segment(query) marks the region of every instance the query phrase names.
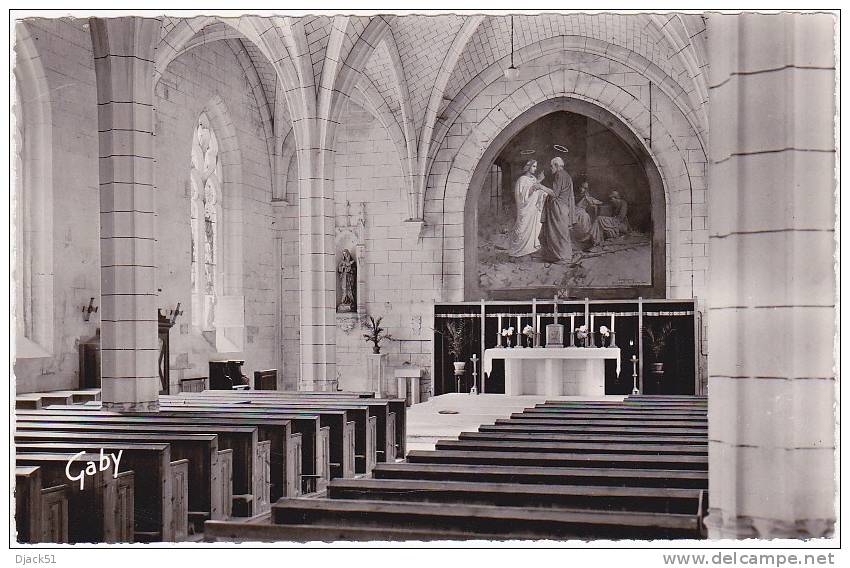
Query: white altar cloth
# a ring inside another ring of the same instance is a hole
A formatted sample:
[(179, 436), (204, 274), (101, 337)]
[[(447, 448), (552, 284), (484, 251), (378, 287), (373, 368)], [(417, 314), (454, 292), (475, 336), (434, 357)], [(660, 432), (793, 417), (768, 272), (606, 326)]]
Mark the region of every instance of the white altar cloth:
[(483, 371), (486, 378), (491, 373), (494, 359), (505, 359), (505, 394), (510, 395), (536, 394), (549, 396), (582, 395), (596, 396), (605, 394), (605, 382), (604, 359), (614, 359), (617, 363), (617, 372), (619, 376), (621, 352), (619, 348), (603, 348), (566, 347), (562, 348), (496, 348), (484, 350)]

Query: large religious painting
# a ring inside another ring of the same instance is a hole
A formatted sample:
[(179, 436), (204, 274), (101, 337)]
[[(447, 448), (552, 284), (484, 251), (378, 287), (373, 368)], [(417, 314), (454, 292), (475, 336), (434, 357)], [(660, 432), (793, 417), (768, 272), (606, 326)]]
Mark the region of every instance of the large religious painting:
[(658, 288), (654, 272), (653, 254), (660, 248), (663, 257), (663, 234), (655, 235), (659, 225), (653, 221), (653, 197), (647, 168), (648, 156), (641, 156), (622, 136), (598, 120), (576, 112), (558, 111), (546, 114), (521, 129), (499, 148), (497, 155), (478, 167), (486, 167), (475, 207), (477, 281), (472, 283), (481, 297), (492, 298), (550, 297), (554, 291), (565, 297), (602, 297), (653, 296), (653, 290)]

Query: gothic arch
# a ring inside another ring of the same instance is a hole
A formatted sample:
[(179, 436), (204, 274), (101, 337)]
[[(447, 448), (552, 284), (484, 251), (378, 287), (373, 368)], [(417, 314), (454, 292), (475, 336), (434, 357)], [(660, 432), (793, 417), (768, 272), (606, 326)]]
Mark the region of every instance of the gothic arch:
[(644, 297), (664, 297), (666, 288), (666, 245), (665, 241), (666, 225), (666, 207), (665, 186), (658, 168), (651, 154), (644, 144), (624, 122), (612, 113), (599, 105), (578, 98), (558, 97), (543, 101), (522, 112), (495, 136), (484, 151), (470, 177), (464, 205), (464, 295), (466, 300), (474, 300), (483, 297), (478, 285), (478, 240), (477, 209), (478, 199), (490, 166), (512, 138), (528, 126), (544, 116), (559, 111), (565, 111), (586, 116), (609, 128), (638, 158), (648, 178), (651, 198), (652, 226), (652, 285), (638, 288), (608, 288), (601, 294), (621, 298), (639, 294)]
[(54, 340), (53, 245), (53, 175), (52, 148), (53, 142), (51, 96), (47, 78), (34, 42), (24, 22), (16, 24), (16, 55), (15, 68), (16, 92), (19, 96), (15, 104), (14, 125), (20, 144), (17, 154), (16, 189), (16, 222), (17, 234), (15, 252), (17, 257), (16, 270), (21, 272), (14, 280), (21, 289), (18, 299), (22, 304), (15, 314), (19, 319), (16, 357), (46, 357), (52, 353)]
[[(564, 97), (583, 100), (605, 109), (613, 115), (639, 140), (649, 140), (649, 111), (642, 102), (618, 85), (599, 80), (579, 69), (548, 70), (542, 68), (539, 77), (530, 77), (496, 102), (483, 94), (467, 103), (467, 108), (476, 109), (479, 118), (463, 137), (453, 137), (451, 145), (445, 140), (435, 156), (435, 163), (442, 162), (439, 171), (432, 171), (429, 177), (426, 213), (437, 225), (445, 221), (447, 215), (455, 217), (465, 201), (470, 179), (479, 160), (493, 139), (519, 115), (534, 106), (547, 100)], [(694, 181), (689, 170), (699, 164), (688, 159), (691, 152), (680, 147), (676, 138), (663, 121), (655, 121), (650, 155), (663, 181), (667, 207), (666, 229), (667, 295), (680, 294), (690, 287), (686, 263), (690, 253), (694, 229), (688, 227), (687, 218), (696, 205), (689, 201)], [(464, 294), (464, 273), (454, 268), (463, 266), (463, 226), (460, 230), (442, 238), (443, 298), (460, 301)]]

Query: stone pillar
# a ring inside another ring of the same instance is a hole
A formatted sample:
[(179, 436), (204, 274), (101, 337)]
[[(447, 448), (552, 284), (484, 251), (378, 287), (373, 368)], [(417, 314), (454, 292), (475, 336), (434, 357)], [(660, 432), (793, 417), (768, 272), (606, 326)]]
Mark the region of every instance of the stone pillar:
[(155, 211), (153, 105), (154, 49), (159, 38), (160, 20), (134, 17), (109, 18), (91, 18), (90, 24), (97, 84), (100, 206), (102, 399), (104, 408), (128, 411), (157, 410), (159, 386), (157, 366), (159, 348), (158, 343), (155, 276)]
[[(334, 243), (335, 227), (333, 180), (329, 179), (333, 171), (332, 150), (313, 148), (305, 151), (309, 156), (299, 156), (299, 206), (300, 280), (301, 288), (300, 301), (300, 360), (301, 376), (298, 387), (304, 390), (336, 391), (337, 384), (335, 358), (336, 332), (336, 273)], [(318, 131), (318, 121), (314, 119), (309, 123)], [(314, 131), (311, 137), (317, 137)]]
[(710, 247), (709, 324), (709, 465), (710, 507), (706, 522), (710, 538), (808, 538), (831, 535), (834, 524), (834, 415), (835, 390), (834, 359), (835, 282), (833, 263), (835, 213), (834, 208), (834, 19), (829, 15), (785, 14), (773, 15), (709, 15), (708, 24), (710, 105), (709, 238)]

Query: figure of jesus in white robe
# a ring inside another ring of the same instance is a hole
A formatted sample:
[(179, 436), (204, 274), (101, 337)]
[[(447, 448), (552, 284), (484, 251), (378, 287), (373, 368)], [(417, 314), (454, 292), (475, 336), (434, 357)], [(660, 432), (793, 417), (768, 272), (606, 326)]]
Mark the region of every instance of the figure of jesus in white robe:
[(548, 190), (539, 184), (540, 178), (536, 177), (537, 164), (536, 160), (531, 160), (524, 166), (524, 172), (516, 181), (514, 191), (517, 212), (515, 225), (511, 233), (509, 256), (520, 257), (539, 251), (541, 245), (539, 237), (542, 226), (542, 214), (545, 200)]

